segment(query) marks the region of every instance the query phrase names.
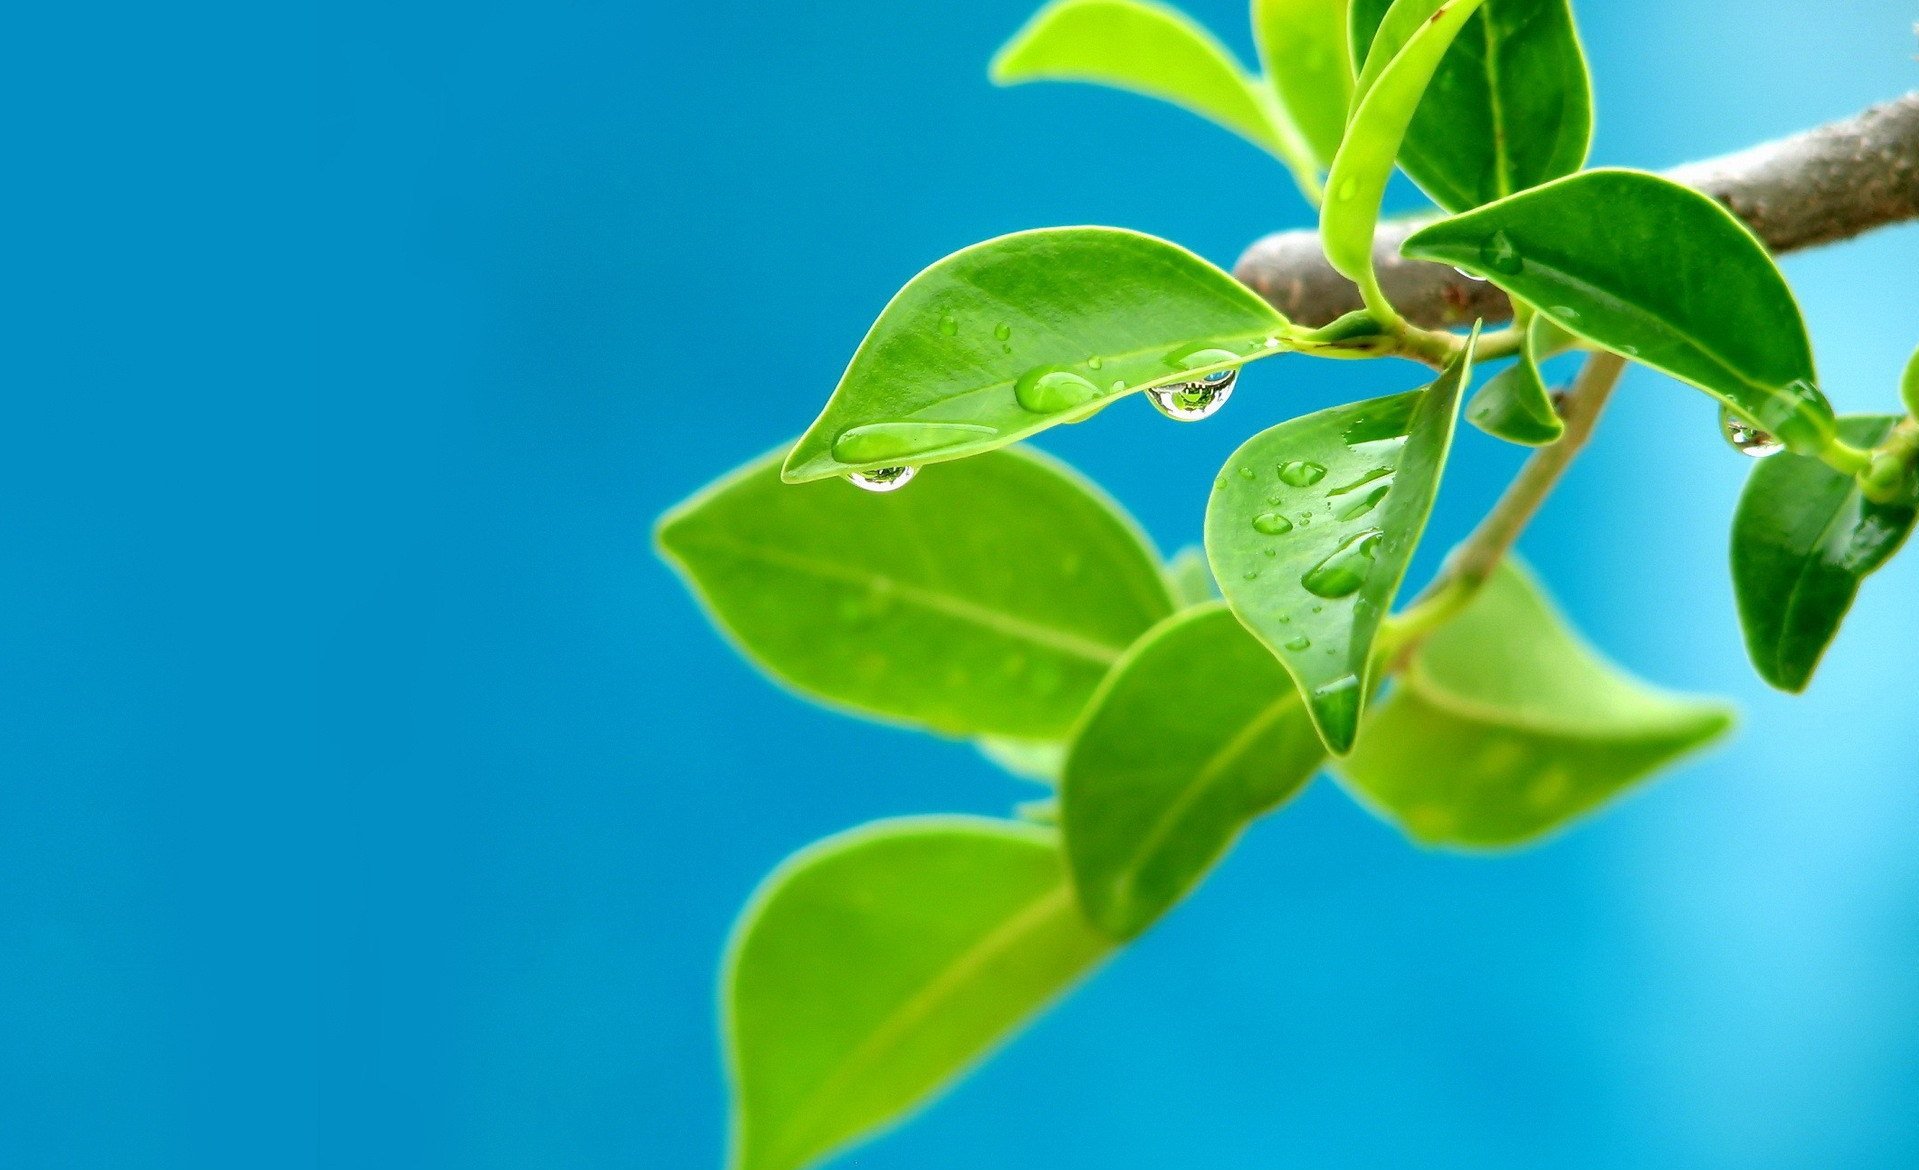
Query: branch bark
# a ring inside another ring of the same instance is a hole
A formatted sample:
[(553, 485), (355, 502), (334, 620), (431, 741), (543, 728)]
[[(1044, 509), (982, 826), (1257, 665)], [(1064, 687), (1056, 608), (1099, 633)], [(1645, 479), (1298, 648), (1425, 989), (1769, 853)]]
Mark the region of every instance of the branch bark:
[[(1719, 200), (1745, 221), (1776, 254), (1851, 238), (1878, 227), (1919, 218), (1919, 90), (1852, 117), (1724, 157), (1678, 167), (1665, 174)], [(1236, 265), (1235, 274), (1294, 322), (1317, 327), (1362, 306), (1356, 287), (1326, 264), (1316, 230), (1297, 230), (1272, 234), (1250, 246)], [(1447, 266), (1400, 258), (1399, 245), (1424, 219), (1383, 223), (1375, 241), (1375, 261), (1386, 296), (1412, 322), (1432, 329), (1460, 325), (1481, 318), (1491, 324), (1511, 318), (1511, 303), (1495, 286), (1466, 278)]]

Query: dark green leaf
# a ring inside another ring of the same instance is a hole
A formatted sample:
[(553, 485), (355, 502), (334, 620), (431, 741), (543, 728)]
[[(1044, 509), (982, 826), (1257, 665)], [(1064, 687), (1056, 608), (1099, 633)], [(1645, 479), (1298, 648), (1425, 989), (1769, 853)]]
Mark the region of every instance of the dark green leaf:
[[(1592, 134), (1592, 101), (1590, 79), (1568, 0), (1487, 0), (1482, 9), (1472, 17), (1437, 70), (1399, 149), (1399, 164), (1439, 205), (1453, 211), (1462, 211), (1575, 172), (1584, 165)], [(1356, 0), (1352, 7), (1354, 46), (1370, 46), (1392, 0)], [(1436, 0), (1404, 0), (1401, 18), (1417, 20), (1437, 7)]]
[(1365, 726), (1355, 750), (1338, 769), (1359, 797), (1423, 842), (1476, 847), (1512, 846), (1554, 830), (1614, 797), (1628, 786), (1718, 738), (1732, 725), (1732, 713), (1720, 704), (1670, 695), (1642, 684), (1601, 659), (1570, 632), (1527, 574), (1507, 562), (1492, 576), (1469, 608), (1424, 644)]
[(956, 817), (883, 822), (825, 841), (795, 856), (768, 878), (741, 918), (723, 979), (725, 1027), (736, 1098), (734, 1170), (793, 1170), (899, 1119), (970, 1066), (1101, 960), (1112, 945), (1083, 920), (1071, 894), (1053, 832), (1035, 827)]
[(1305, 694), (1318, 731), (1334, 753), (1350, 749), (1360, 714), (1374, 685), (1373, 646), (1429, 516), (1453, 436), (1460, 390), (1470, 375), (1470, 359), (1465, 352), (1426, 390), (1340, 406), (1280, 424), (1254, 437), (1232, 456), (1215, 484), (1206, 519), (1206, 547), (1218, 580), (1235, 613), (1284, 664)]
[(1832, 437), (1833, 412), (1818, 390), (1810, 344), (1794, 297), (1771, 257), (1750, 230), (1712, 199), (1656, 175), (1626, 170), (1593, 170), (1531, 190), (1424, 228), (1406, 241), (1404, 255), (1453, 265), (1484, 276), (1535, 307), (1565, 330), (1702, 388), (1790, 446), (1807, 454), (1823, 451)]
[(1253, 27), (1263, 67), (1282, 107), (1290, 113), (1320, 166), (1330, 166), (1343, 137), (1353, 85), (1345, 12), (1346, 0), (1253, 0)]
[[(1864, 579), (1882, 566), (1911, 534), (1916, 514), (1912, 504), (1879, 504), (1865, 498), (1855, 480), (1814, 459), (1781, 452), (1755, 467), (1740, 501), (1732, 528), (1732, 561), (1735, 589), (1749, 653), (1758, 673), (1773, 686), (1796, 693), (1805, 690), (1818, 663), (1833, 640)], [(1850, 416), (1840, 421), (1840, 437), (1858, 447), (1871, 447), (1885, 438), (1899, 421), (1896, 416)]]
[(1285, 319), (1228, 274), (1173, 244), (1121, 229), (1086, 227), (1037, 230), (1001, 237), (950, 255), (918, 275), (894, 297), (867, 335), (821, 416), (795, 446), (784, 471), (790, 483), (864, 470), (953, 460), (996, 448), (1056, 424), (1083, 420), (1128, 392), (1192, 379), (1280, 350)]
[(1177, 553), (1167, 567), (1167, 573), (1178, 607), (1185, 608), (1203, 604), (1218, 599), (1220, 594), (1203, 549), (1197, 546), (1190, 546)]
[(1489, 434), (1520, 445), (1539, 446), (1555, 442), (1564, 434), (1564, 422), (1557, 410), (1538, 364), (1542, 355), (1541, 334), (1552, 327), (1542, 318), (1535, 318), (1528, 330), (1516, 364), (1487, 381), (1470, 399), (1464, 411), (1468, 421)]
[(874, 495), (838, 481), (794, 486), (780, 482), (778, 455), (758, 460), (690, 499), (663, 518), (657, 540), (717, 621), (762, 669), (807, 695), (864, 713), (955, 734), (1062, 739), (1108, 668), (1139, 635), (1173, 609), (1155, 554), (1127, 516), (1068, 468), (1032, 452), (1011, 450), (928, 470), (898, 494)]

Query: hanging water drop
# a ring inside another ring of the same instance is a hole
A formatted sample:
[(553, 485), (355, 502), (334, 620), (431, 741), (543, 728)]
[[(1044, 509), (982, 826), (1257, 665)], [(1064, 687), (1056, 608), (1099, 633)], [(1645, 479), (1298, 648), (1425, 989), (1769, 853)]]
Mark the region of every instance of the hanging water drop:
[(1277, 512), (1264, 512), (1253, 519), (1252, 525), (1255, 530), (1266, 535), (1282, 535), (1292, 531), (1295, 526), (1291, 520)]
[(1238, 375), (1238, 370), (1221, 370), (1208, 375), (1202, 380), (1158, 387), (1148, 390), (1148, 397), (1158, 411), (1167, 417), (1182, 422), (1199, 421), (1217, 413), (1231, 395)]
[(1722, 404), (1720, 411), (1720, 425), (1722, 434), (1728, 444), (1736, 451), (1751, 458), (1763, 458), (1776, 454), (1784, 449), (1784, 444), (1773, 435), (1741, 418)]
[(1343, 598), (1358, 592), (1371, 571), (1375, 551), (1383, 535), (1379, 529), (1370, 529), (1349, 538), (1301, 578), (1301, 585), (1315, 595), (1329, 599)]
[(1327, 468), (1318, 463), (1303, 461), (1292, 461), (1284, 464), (1277, 470), (1280, 480), (1294, 487), (1307, 487), (1316, 484), (1326, 476)]
[(895, 491), (903, 487), (917, 475), (919, 468), (911, 466), (899, 466), (847, 473), (845, 478), (855, 486), (869, 492), (884, 493)]

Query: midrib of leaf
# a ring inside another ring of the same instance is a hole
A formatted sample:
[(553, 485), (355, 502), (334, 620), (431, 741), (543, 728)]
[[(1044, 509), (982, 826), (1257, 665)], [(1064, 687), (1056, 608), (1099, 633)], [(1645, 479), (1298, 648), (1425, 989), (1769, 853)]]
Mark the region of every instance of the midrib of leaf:
[(723, 538), (694, 538), (687, 543), (834, 581), (889, 590), (894, 598), (1007, 637), (1019, 639), (1103, 666), (1110, 666), (1126, 648), (1055, 629), (980, 606), (963, 598), (905, 582), (881, 574), (854, 569), (777, 550), (758, 547)]
[[(1783, 619), (1771, 649), (1775, 673), (1782, 667), (1784, 646), (1794, 626), (1794, 619), (1799, 608), (1802, 595), (1809, 584), (1817, 556), (1800, 558), (1800, 564), (1782, 611)], [(1826, 546), (1846, 512), (1845, 504), (1852, 490), (1849, 485), (1841, 495), (1811, 548), (1816, 552)]]
[(1493, 26), (1493, 14), (1489, 8), (1482, 7), (1474, 17), (1482, 23), (1485, 46), (1484, 69), (1488, 85), (1489, 103), (1495, 159), (1496, 184), (1498, 196), (1502, 197), (1513, 194), (1510, 153), (1508, 149), (1499, 67), (1496, 58), (1498, 39)]
[(1594, 743), (1613, 743), (1661, 739), (1684, 733), (1695, 734), (1693, 726), (1712, 714), (1705, 704), (1694, 709), (1681, 699), (1646, 698), (1635, 701), (1664, 704), (1662, 711), (1642, 706), (1649, 716), (1657, 714), (1659, 725), (1649, 730), (1625, 731), (1597, 723), (1580, 724), (1512, 710), (1462, 696), (1437, 682), (1417, 662), (1405, 672), (1402, 684), (1432, 706), (1460, 718), (1490, 726), (1571, 741)]
[[(803, 1099), (774, 1149), (784, 1155), (812, 1135), (819, 1116), (837, 1094), (866, 1074), (870, 1066), (885, 1057), (909, 1031), (937, 1012), (942, 1005), (993, 960), (1010, 951), (1029, 936), (1041, 933), (1058, 915), (1075, 913), (1068, 885), (1063, 882), (977, 941), (913, 994), (906, 998)], [(772, 1159), (774, 1165), (782, 1164), (783, 1159)]]

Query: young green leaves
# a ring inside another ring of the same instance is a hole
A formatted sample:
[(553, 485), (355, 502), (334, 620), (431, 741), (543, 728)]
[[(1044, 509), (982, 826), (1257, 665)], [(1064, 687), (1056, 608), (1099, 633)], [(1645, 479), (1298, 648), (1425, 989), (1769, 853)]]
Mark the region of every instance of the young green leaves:
[(1527, 328), (1516, 364), (1487, 381), (1468, 402), (1464, 412), (1469, 422), (1490, 435), (1521, 445), (1539, 446), (1557, 442), (1566, 428), (1540, 370), (1543, 337), (1553, 327), (1542, 318), (1535, 317)]
[(818, 844), (793, 858), (768, 878), (740, 920), (723, 979), (725, 1028), (737, 1102), (731, 1170), (794, 1170), (901, 1117), (972, 1064), (1094, 966), (1112, 945), (1084, 921), (1072, 897), (1053, 833), (1048, 830), (972, 818), (949, 817), (882, 822)]
[(1034, 452), (1010, 450), (928, 470), (904, 491), (880, 497), (837, 481), (796, 486), (780, 482), (778, 455), (758, 460), (695, 496), (662, 519), (657, 541), (719, 623), (762, 669), (803, 693), (863, 713), (948, 733), (1052, 740), (1063, 737), (1106, 672), (1138, 635), (1172, 612), (1173, 604), (1156, 557), (1130, 518), (1068, 469)]
[(855, 472), (954, 460), (996, 448), (1056, 424), (1083, 420), (1130, 391), (1193, 381), (1282, 350), (1286, 321), (1251, 290), (1190, 252), (1150, 236), (1114, 228), (1083, 227), (1025, 231), (975, 245), (945, 258), (916, 276), (889, 303), (862, 343), (821, 415), (796, 444), (783, 471), (787, 482), (797, 483)]
[(1916, 349), (1907, 366), (1902, 380), (1901, 397), (1909, 416), (1919, 418), (1919, 349)]
[(1528, 575), (1509, 561), (1493, 574), (1464, 613), (1423, 643), (1338, 770), (1358, 796), (1422, 842), (1477, 847), (1511, 846), (1543, 835), (1612, 798), (1634, 782), (1713, 741), (1732, 725), (1731, 713), (1720, 704), (1668, 695), (1643, 685), (1599, 658), (1568, 630)]
[[(1912, 533), (1918, 501), (1876, 503), (1866, 497), (1853, 477), (1843, 475), (1817, 460), (1783, 452), (1755, 466), (1739, 504), (1732, 528), (1732, 569), (1740, 615), (1750, 656), (1759, 674), (1772, 686), (1791, 692), (1803, 691), (1839, 628), (1864, 579), (1883, 565)], [(1839, 421), (1840, 438), (1859, 447), (1871, 447), (1886, 438), (1900, 419), (1896, 416), (1861, 416)]]
[[(1397, 153), (1400, 167), (1444, 209), (1462, 211), (1578, 171), (1586, 160), (1592, 133), (1592, 93), (1586, 61), (1567, 0), (1489, 0), (1471, 17), (1434, 73)], [(1355, 0), (1351, 9), (1356, 60), (1375, 73), (1386, 65), (1368, 52), (1390, 8), (1402, 9), (1395, 23), (1429, 18), (1438, 0), (1393, 4), (1388, 0)], [(1389, 31), (1385, 53), (1396, 53), (1404, 36)]]
[(1469, 345), (1439, 379), (1424, 390), (1336, 407), (1280, 424), (1256, 436), (1234, 453), (1217, 479), (1206, 517), (1206, 549), (1225, 597), (1241, 620), (1281, 661), (1300, 687), (1319, 733), (1334, 754), (1351, 749), (1360, 716), (1375, 683), (1374, 643), (1429, 516), (1453, 437), (1459, 398), (1471, 369)]
[(1252, 0), (1253, 33), (1267, 78), (1284, 110), (1288, 111), (1320, 167), (1330, 167), (1343, 137), (1354, 84), (1349, 61), (1349, 32), (1345, 12), (1346, 0)]
[(1818, 388), (1810, 343), (1792, 292), (1764, 247), (1734, 215), (1706, 196), (1655, 175), (1629, 170), (1592, 170), (1430, 225), (1410, 237), (1402, 250), (1408, 257), (1446, 263), (1488, 278), (1569, 332), (1704, 389), (1757, 426), (1805, 454), (1826, 450), (1833, 434), (1833, 413)]
[(1076, 887), (1088, 917), (1115, 938), (1127, 939), (1142, 931), (1181, 898), (1221, 856), (1249, 821), (1298, 792), (1326, 756), (1290, 676), (1224, 605), (1213, 603), (1179, 613), (1147, 634), (1109, 674), (1072, 739), (1062, 779), (1062, 826)]

